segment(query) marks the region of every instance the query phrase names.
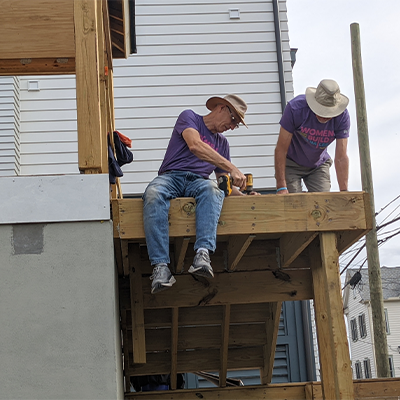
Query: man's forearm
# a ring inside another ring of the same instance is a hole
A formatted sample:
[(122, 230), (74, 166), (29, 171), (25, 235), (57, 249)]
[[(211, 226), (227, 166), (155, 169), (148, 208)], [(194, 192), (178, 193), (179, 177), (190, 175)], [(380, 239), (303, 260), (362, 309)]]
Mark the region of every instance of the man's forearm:
[(196, 145), (189, 148), (192, 153), (202, 160), (210, 163), (221, 169), (230, 173), (232, 178), (235, 185), (242, 189), (245, 187), (246, 177), (242, 174), (240, 170), (228, 160), (222, 156), (208, 145), (202, 142), (197, 142)]
[(344, 156), (346, 157), (342, 157), (339, 159), (335, 158), (335, 166), (337, 178), (338, 183), (340, 191), (347, 191), (348, 189), (349, 164), (349, 160), (348, 156)]
[(286, 179), (285, 175), (286, 165), (286, 153), (278, 150), (277, 148), (275, 151), (275, 176), (277, 189), (279, 188), (286, 187)]

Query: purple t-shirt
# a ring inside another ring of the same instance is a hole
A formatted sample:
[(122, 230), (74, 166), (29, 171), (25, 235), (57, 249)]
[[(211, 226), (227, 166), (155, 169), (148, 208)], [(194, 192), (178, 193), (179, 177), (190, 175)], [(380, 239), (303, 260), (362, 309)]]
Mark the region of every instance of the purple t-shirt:
[(189, 171), (197, 174), (207, 179), (213, 171), (218, 173), (227, 172), (207, 162), (200, 159), (190, 151), (182, 135), (183, 131), (188, 128), (193, 128), (199, 132), (201, 140), (212, 148), (225, 158), (230, 161), (230, 154), (228, 140), (220, 133), (213, 134), (206, 126), (202, 117), (191, 110), (185, 110), (179, 116), (177, 120), (165, 154), (163, 162), (158, 172), (159, 175), (167, 171), (175, 170), (184, 171)]
[(328, 160), (330, 156), (327, 151), (327, 146), (336, 139), (340, 139), (349, 137), (350, 120), (347, 108), (343, 113), (324, 124), (319, 122), (314, 113), (308, 106), (305, 95), (300, 95), (289, 101), (280, 120), (280, 124), (284, 129), (293, 134), (292, 140), (288, 149), (287, 157), (298, 164), (305, 167), (312, 168), (318, 167)]

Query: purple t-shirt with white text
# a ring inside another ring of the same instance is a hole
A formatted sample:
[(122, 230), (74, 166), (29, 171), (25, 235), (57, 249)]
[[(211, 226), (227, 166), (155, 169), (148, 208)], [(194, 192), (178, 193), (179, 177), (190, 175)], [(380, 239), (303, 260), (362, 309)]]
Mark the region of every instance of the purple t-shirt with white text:
[(280, 124), (284, 129), (293, 134), (292, 140), (288, 149), (287, 157), (298, 164), (305, 167), (312, 168), (318, 167), (331, 158), (327, 151), (327, 146), (336, 139), (349, 138), (350, 119), (347, 108), (343, 113), (324, 124), (319, 122), (307, 103), (305, 95), (300, 95), (289, 101), (280, 120)]
[(169, 142), (163, 162), (158, 172), (159, 175), (167, 171), (175, 170), (184, 171), (189, 171), (208, 179), (213, 170), (218, 173), (226, 172), (207, 162), (200, 159), (190, 151), (182, 135), (183, 131), (188, 128), (193, 128), (199, 132), (201, 140), (212, 148), (225, 158), (230, 161), (230, 154), (228, 140), (220, 133), (213, 134), (206, 126), (202, 117), (191, 110), (185, 110), (179, 116), (177, 120)]

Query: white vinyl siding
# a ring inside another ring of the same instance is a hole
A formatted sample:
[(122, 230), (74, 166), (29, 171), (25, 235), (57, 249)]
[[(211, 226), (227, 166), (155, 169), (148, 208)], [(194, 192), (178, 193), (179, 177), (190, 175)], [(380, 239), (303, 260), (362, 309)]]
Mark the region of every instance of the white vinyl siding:
[(19, 77), (0, 77), (0, 163), (0, 176), (13, 176), (18, 174), (20, 169), (20, 143), (19, 132), (20, 126), (19, 121), (20, 117), (19, 106)]
[[(115, 82), (116, 128), (133, 139), (134, 162), (124, 167), (124, 176), (121, 180), (124, 193), (135, 194), (142, 193), (149, 181), (155, 177), (160, 166), (177, 116), (187, 107), (202, 115), (208, 114), (205, 103), (210, 96), (235, 93), (243, 97), (249, 106), (246, 118), (249, 129), (243, 128), (225, 133), (230, 143), (232, 161), (245, 173), (253, 173), (255, 188), (273, 188), (275, 184), (273, 162), (273, 153), (277, 138), (281, 113), (278, 70), (272, 1), (196, 1), (192, 0), (178, 1), (150, 1), (136, 0), (136, 22), (137, 54), (132, 55), (128, 60), (116, 60), (115, 65)], [(282, 35), (288, 95), (290, 99), (293, 94), (285, 1), (280, 2)], [(229, 19), (229, 8), (239, 8), (241, 19)]]
[[(21, 83), (20, 93), (21, 123), (21, 175), (79, 174), (78, 166), (76, 108), (76, 91), (75, 76), (41, 76), (33, 77), (20, 77)], [(28, 83), (32, 80), (38, 81), (39, 91), (28, 91)]]
[(397, 377), (400, 375), (399, 371), (400, 365), (400, 347), (399, 349), (400, 343), (400, 298), (392, 298), (384, 301), (384, 307), (387, 312), (388, 320), (390, 328), (390, 334), (387, 335), (388, 349), (388, 354), (391, 355), (394, 376)]
[[(231, 145), (231, 161), (245, 173), (253, 173), (255, 189), (271, 189), (275, 187), (273, 154), (279, 130), (281, 103), (272, 0), (235, 1), (187, 0), (137, 0), (135, 4), (137, 51), (126, 60), (114, 60), (115, 128), (133, 140), (134, 161), (122, 168), (124, 175), (121, 180), (124, 195), (140, 195), (156, 175), (160, 166), (176, 120), (182, 110), (189, 108), (202, 115), (209, 113), (204, 104), (208, 98), (215, 95), (224, 96), (229, 93), (237, 93), (249, 104), (246, 119), (249, 129), (244, 127), (225, 133)], [(49, 76), (21, 77), (21, 175), (78, 174), (75, 76)], [(293, 90), (286, 10), (286, 0), (279, 1), (281, 32), (287, 101), (293, 97)], [(239, 8), (240, 19), (229, 19), (229, 8)], [(39, 91), (28, 91), (28, 80), (38, 80)]]

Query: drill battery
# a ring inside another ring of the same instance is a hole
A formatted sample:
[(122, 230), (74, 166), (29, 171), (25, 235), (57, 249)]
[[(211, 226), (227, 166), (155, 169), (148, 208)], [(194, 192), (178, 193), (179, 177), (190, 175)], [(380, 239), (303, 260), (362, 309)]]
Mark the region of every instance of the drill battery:
[(232, 178), (228, 175), (221, 175), (218, 179), (218, 185), (219, 189), (223, 191), (225, 195), (225, 197), (229, 196), (232, 192), (232, 186), (233, 182)]

